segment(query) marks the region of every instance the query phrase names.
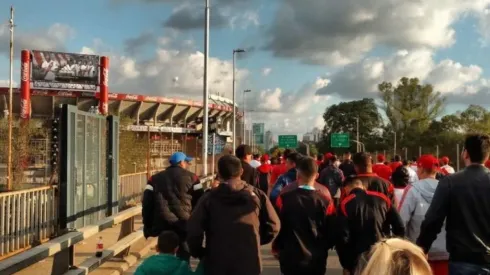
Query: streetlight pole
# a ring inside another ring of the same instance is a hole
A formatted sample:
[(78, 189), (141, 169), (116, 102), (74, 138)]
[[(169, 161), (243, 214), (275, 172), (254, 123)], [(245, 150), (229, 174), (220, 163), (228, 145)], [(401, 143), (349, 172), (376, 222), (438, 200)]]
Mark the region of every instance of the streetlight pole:
[(233, 143), (232, 141), (233, 152), (235, 152), (236, 146), (236, 95), (235, 91), (236, 87), (236, 72), (235, 68), (236, 60), (236, 54), (245, 52), (245, 50), (243, 49), (234, 49), (233, 52), (233, 72), (232, 77), (233, 87), (232, 91), (233, 93), (232, 98), (233, 96), (233, 130), (232, 128), (233, 136)]
[(396, 156), (397, 144), (397, 135), (395, 130), (394, 135), (394, 153), (393, 157)]
[(246, 94), (247, 93), (252, 91), (249, 89), (245, 90), (244, 89), (243, 98), (243, 133), (242, 144), (246, 144), (246, 119), (245, 112), (246, 106), (246, 102), (245, 98)]
[(13, 98), (13, 70), (14, 48), (14, 9), (11, 5), (10, 12), (10, 18), (9, 22), (10, 34), (10, 68), (9, 91), (9, 102), (8, 125), (9, 123), (8, 132), (8, 149), (7, 172), (7, 190), (12, 190), (13, 183), (12, 170), (12, 166), (13, 162), (12, 157), (12, 143), (13, 121), (13, 110), (12, 106)]
[[(359, 143), (359, 118), (357, 115), (356, 120), (356, 138)], [(356, 143), (356, 152), (359, 152), (360, 146), (360, 144), (358, 143)]]
[(202, 130), (203, 132), (202, 151), (203, 174), (207, 177), (207, 166), (208, 144), (208, 128), (209, 106), (209, 98), (208, 75), (208, 70), (209, 48), (209, 38), (210, 16), (210, 5), (209, 0), (205, 0), (205, 21), (204, 44), (204, 63), (203, 86), (203, 121)]

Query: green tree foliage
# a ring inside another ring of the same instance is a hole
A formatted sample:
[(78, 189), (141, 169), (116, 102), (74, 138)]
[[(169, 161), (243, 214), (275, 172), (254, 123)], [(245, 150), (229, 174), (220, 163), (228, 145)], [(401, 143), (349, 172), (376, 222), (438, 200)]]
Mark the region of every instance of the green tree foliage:
[[(406, 146), (416, 146), (417, 138), (428, 129), (432, 121), (441, 115), (444, 110), (445, 99), (439, 92), (435, 92), (431, 84), (421, 84), (417, 78), (410, 78), (403, 77), (396, 86), (388, 82), (384, 82), (378, 85), (378, 88), (382, 102), (382, 108), (385, 112), (389, 126), (386, 130), (396, 131), (398, 140)], [(394, 135), (389, 134), (394, 140)]]
[[(359, 119), (359, 138), (366, 146), (366, 150), (375, 150), (382, 145), (380, 138), (382, 131), (383, 123), (382, 118), (375, 103), (374, 99), (368, 98), (363, 98), (365, 99), (336, 104), (328, 107), (323, 116), (325, 124), (322, 141), (318, 145), (320, 152), (332, 152), (337, 151), (330, 147), (330, 138), (332, 133), (349, 133), (351, 140), (355, 140), (357, 135), (357, 119)], [(350, 150), (356, 149), (355, 143), (352, 143)], [(336, 150), (339, 151), (346, 151), (344, 150)]]

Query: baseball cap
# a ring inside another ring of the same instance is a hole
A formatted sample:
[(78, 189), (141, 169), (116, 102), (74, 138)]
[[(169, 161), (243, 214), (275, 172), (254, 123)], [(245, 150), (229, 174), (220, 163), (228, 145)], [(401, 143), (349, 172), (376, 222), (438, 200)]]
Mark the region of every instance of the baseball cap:
[(490, 159), (485, 162), (485, 166), (490, 169)]
[(445, 156), (441, 158), (441, 162), (444, 163), (449, 163), (449, 158), (446, 156)]
[(333, 156), (333, 154), (331, 153), (326, 153), (325, 155), (325, 159), (328, 160), (332, 158)]
[(377, 159), (380, 163), (381, 162), (385, 161), (385, 156), (383, 154), (379, 154), (377, 155)]
[(265, 162), (269, 160), (269, 155), (266, 154), (262, 156), (261, 159), (262, 162)]
[(417, 166), (420, 168), (428, 170), (431, 169), (435, 168), (438, 169), (439, 167), (439, 162), (437, 158), (432, 155), (423, 155), (418, 159), (417, 164)]
[(185, 154), (182, 152), (177, 152), (173, 154), (172, 154), (170, 158), (169, 157), (169, 162), (173, 165), (177, 164), (183, 161), (188, 162), (190, 162), (194, 159), (190, 157), (189, 157)]

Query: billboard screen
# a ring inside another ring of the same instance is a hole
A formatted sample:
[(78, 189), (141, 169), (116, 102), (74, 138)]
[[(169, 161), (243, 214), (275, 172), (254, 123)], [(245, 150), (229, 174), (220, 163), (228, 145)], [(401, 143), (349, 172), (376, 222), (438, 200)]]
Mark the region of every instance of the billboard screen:
[(82, 90), (97, 90), (99, 79), (99, 63), (100, 57), (95, 55), (87, 55), (44, 51), (32, 50), (32, 72), (31, 79), (33, 88), (44, 89), (59, 89)]

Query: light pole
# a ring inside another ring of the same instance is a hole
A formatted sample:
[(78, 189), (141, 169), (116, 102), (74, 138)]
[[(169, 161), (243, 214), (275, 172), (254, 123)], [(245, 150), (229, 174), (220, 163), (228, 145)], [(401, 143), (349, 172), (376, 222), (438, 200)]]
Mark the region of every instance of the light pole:
[(395, 157), (397, 153), (396, 154), (397, 146), (397, 134), (395, 130), (394, 133), (394, 153), (393, 157)]
[(359, 152), (360, 147), (359, 140), (359, 118), (357, 115), (356, 120), (356, 138), (358, 142), (357, 144), (356, 142), (356, 152)]
[(246, 94), (247, 93), (252, 91), (249, 89), (246, 90), (244, 90), (243, 99), (243, 133), (242, 144), (246, 144), (246, 120), (245, 111), (246, 105), (245, 107), (246, 102), (245, 98)]
[(203, 85), (203, 121), (202, 130), (203, 132), (202, 151), (203, 174), (207, 177), (207, 166), (208, 144), (208, 132), (209, 102), (208, 75), (208, 69), (209, 47), (209, 37), (210, 15), (210, 5), (209, 0), (205, 0), (205, 21), (204, 44), (204, 62)]
[(13, 44), (14, 46), (14, 9), (11, 5), (10, 12), (9, 28), (10, 30), (10, 68), (9, 91), (9, 103), (8, 126), (9, 124), (8, 131), (8, 149), (7, 172), (7, 190), (12, 190), (13, 181), (12, 172), (12, 166), (13, 162), (12, 157), (12, 143), (13, 121), (13, 110), (12, 106), (13, 98), (13, 69), (14, 49)]
[(233, 86), (233, 96), (232, 94), (233, 100), (233, 130), (232, 128), (233, 136), (233, 143), (232, 141), (233, 152), (235, 152), (236, 146), (236, 95), (235, 91), (236, 87), (236, 72), (235, 68), (236, 60), (236, 54), (239, 53), (243, 53), (246, 51), (243, 49), (234, 49), (233, 52)]

